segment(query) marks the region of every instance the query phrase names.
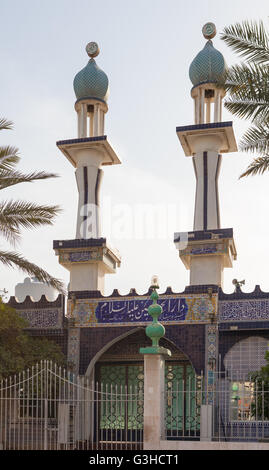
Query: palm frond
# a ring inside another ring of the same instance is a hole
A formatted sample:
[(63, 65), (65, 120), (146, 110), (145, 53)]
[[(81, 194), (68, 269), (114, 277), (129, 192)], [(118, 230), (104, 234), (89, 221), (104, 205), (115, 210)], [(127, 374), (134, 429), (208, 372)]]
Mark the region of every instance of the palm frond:
[(236, 52), (243, 57), (251, 61), (255, 61), (257, 63), (265, 63), (269, 61), (269, 42), (268, 35), (265, 29), (263, 22), (244, 21), (244, 22), (225, 27), (221, 35), (221, 39)]
[(58, 206), (39, 205), (32, 203), (21, 201), (0, 202), (0, 232), (5, 238), (7, 240), (13, 244), (15, 244), (18, 239), (21, 228), (31, 229), (35, 227), (47, 225), (52, 225), (54, 217), (61, 211)]
[(225, 108), (233, 114), (241, 118), (249, 119), (253, 122), (265, 122), (269, 120), (269, 103), (261, 101), (247, 100), (243, 100), (232, 98), (225, 100)]
[(4, 118), (0, 118), (0, 130), (9, 130), (13, 128), (13, 122), (8, 120)]
[(259, 99), (266, 97), (268, 97), (269, 89), (269, 80), (268, 76), (269, 72), (269, 65), (265, 64), (260, 65), (256, 63), (239, 63), (228, 68), (221, 81), (225, 88), (230, 93), (235, 93), (237, 94), (241, 92), (245, 95)]
[(44, 270), (40, 268), (36, 265), (26, 260), (23, 256), (16, 252), (0, 251), (0, 262), (6, 266), (12, 268), (16, 267), (22, 271), (27, 273), (28, 275), (36, 277), (39, 281), (51, 286), (60, 292), (66, 294), (63, 282), (53, 277)]
[(47, 173), (43, 171), (39, 172), (33, 172), (28, 174), (24, 174), (18, 171), (1, 171), (1, 168), (0, 170), (0, 189), (3, 189), (20, 183), (31, 182), (39, 180), (44, 180), (50, 178), (58, 177), (58, 175), (53, 173)]
[(229, 94), (229, 98), (225, 99), (225, 107), (232, 113), (244, 118), (254, 121), (259, 120), (261, 121), (269, 119), (269, 67), (252, 64), (247, 65), (243, 64), (239, 64), (230, 68), (227, 72), (225, 78), (225, 82), (223, 86)]
[(247, 152), (262, 154), (269, 154), (269, 126), (263, 123), (257, 126), (253, 126), (248, 129), (242, 138), (239, 147), (240, 151)]
[(15, 167), (18, 162), (19, 162), (20, 158), (18, 155), (18, 150), (16, 147), (10, 146), (1, 146), (0, 149), (0, 171), (2, 170), (9, 171)]
[(269, 155), (264, 155), (253, 160), (247, 168), (245, 172), (243, 172), (240, 176), (240, 178), (247, 176), (261, 174), (265, 173), (264, 172), (269, 170)]

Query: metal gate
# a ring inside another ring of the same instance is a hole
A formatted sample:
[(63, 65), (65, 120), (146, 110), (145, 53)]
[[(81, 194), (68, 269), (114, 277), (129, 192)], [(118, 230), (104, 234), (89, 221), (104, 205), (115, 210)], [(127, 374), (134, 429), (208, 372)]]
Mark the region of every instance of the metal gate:
[(143, 392), (111, 383), (110, 387), (101, 383), (90, 383), (87, 377), (80, 377), (48, 361), (42, 362), (25, 371), (0, 382), (0, 449), (7, 450), (68, 450), (77, 449), (81, 450), (96, 449), (143, 449), (143, 419), (141, 423), (139, 436), (137, 432), (137, 426), (135, 420), (129, 419), (127, 434), (123, 428), (115, 434), (115, 423), (119, 424), (127, 410), (130, 417), (135, 416), (139, 407), (143, 406)]

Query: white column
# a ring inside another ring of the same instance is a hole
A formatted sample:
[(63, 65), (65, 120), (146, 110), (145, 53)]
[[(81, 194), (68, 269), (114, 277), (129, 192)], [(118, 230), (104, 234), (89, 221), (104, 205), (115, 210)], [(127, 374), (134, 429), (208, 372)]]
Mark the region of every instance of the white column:
[(203, 124), (204, 122), (204, 117), (205, 99), (205, 90), (202, 88), (200, 88), (199, 91), (200, 96), (199, 99), (200, 102), (199, 103), (200, 110), (199, 115), (199, 124)]
[(82, 104), (81, 107), (81, 129), (80, 127), (81, 133), (81, 138), (86, 137), (87, 137), (87, 104)]
[(197, 95), (194, 99), (194, 104), (195, 120), (195, 124), (199, 124), (199, 98)]
[(95, 166), (89, 165), (88, 166), (77, 168), (76, 173), (75, 172), (79, 195), (77, 221), (76, 238), (99, 238), (100, 234), (100, 224), (99, 209), (96, 203), (96, 189), (97, 179), (99, 172), (99, 168)]
[(196, 177), (196, 190), (195, 205), (194, 222), (194, 226), (193, 230), (203, 230), (203, 197), (204, 189), (203, 166), (203, 153), (199, 153), (193, 157), (193, 161)]
[(220, 109), (219, 90), (215, 90), (214, 110), (214, 122), (220, 122)]
[(100, 120), (100, 128), (99, 126), (100, 131), (100, 135), (104, 135), (104, 111), (100, 108), (99, 112), (100, 116), (99, 118)]
[[(197, 153), (195, 157), (193, 157), (193, 161), (196, 177), (196, 192), (195, 205), (194, 226), (194, 230), (216, 229), (219, 228), (219, 208), (218, 185), (217, 185), (221, 160), (221, 156), (219, 156), (218, 152), (212, 151), (206, 152), (201, 152)], [(203, 225), (206, 219), (206, 227)]]
[(89, 136), (92, 137), (93, 137), (93, 118), (94, 114), (95, 113), (91, 112), (89, 114)]
[(165, 363), (164, 356), (160, 354), (145, 354), (144, 357), (144, 450), (158, 449), (160, 445), (160, 440), (164, 440), (164, 433), (165, 429), (164, 424), (164, 387), (165, 379), (164, 375), (165, 371)]
[(206, 123), (210, 123), (211, 115), (211, 104), (210, 99), (211, 98), (207, 99), (206, 106)]
[(98, 136), (99, 134), (99, 104), (95, 104), (94, 107), (93, 124), (93, 136)]
[[(86, 238), (100, 238), (100, 223), (99, 208), (97, 207), (98, 199), (98, 192), (103, 173), (101, 169), (101, 165), (103, 160), (103, 155), (93, 148), (91, 149), (77, 150), (77, 160), (78, 162), (76, 172), (75, 172), (79, 196), (78, 203), (76, 237), (77, 239)], [(91, 236), (89, 226), (85, 234), (85, 228), (86, 224), (84, 221), (87, 216), (89, 223), (97, 221), (92, 227), (93, 233)], [(95, 209), (96, 213), (96, 219), (93, 214), (90, 213)]]
[(78, 134), (78, 138), (81, 138), (82, 134), (82, 124), (81, 119), (82, 121), (82, 111), (80, 107), (77, 113), (77, 120), (78, 128), (77, 126)]

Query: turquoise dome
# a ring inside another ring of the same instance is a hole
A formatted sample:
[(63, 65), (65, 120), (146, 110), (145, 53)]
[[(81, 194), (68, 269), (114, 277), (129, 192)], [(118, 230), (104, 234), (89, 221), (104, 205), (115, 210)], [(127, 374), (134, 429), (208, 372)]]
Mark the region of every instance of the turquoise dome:
[(97, 100), (107, 101), (108, 95), (108, 89), (109, 83), (107, 75), (98, 67), (94, 59), (92, 57), (86, 66), (75, 76), (73, 84), (75, 93), (78, 100), (88, 98), (99, 99)]
[(222, 77), (225, 72), (227, 68), (223, 55), (216, 49), (215, 49), (211, 40), (208, 40), (205, 45), (203, 49), (199, 52), (192, 62), (189, 69), (189, 75), (190, 79), (194, 86), (204, 83), (211, 82), (216, 82)]

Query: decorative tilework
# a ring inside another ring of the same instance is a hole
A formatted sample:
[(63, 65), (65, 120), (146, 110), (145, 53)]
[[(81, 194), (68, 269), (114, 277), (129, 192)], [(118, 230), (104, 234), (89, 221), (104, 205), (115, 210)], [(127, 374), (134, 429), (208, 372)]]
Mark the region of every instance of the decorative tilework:
[(108, 78), (106, 74), (98, 67), (94, 59), (91, 58), (88, 63), (81, 71), (77, 73), (74, 79), (74, 89), (77, 99), (91, 97), (99, 99), (106, 101), (108, 92)]
[(215, 49), (211, 40), (208, 40), (205, 45), (203, 49), (199, 52), (192, 62), (190, 66), (189, 73), (190, 78), (194, 86), (196, 86), (201, 83), (213, 82), (217, 82), (221, 78), (225, 71), (227, 67), (223, 56), (217, 49)]
[[(76, 326), (109, 326), (135, 324), (139, 326), (145, 325), (152, 320), (147, 311), (152, 301), (148, 297), (144, 298), (132, 298), (102, 300), (96, 299), (77, 299), (74, 304), (71, 298), (68, 302), (68, 316), (75, 319)], [(211, 299), (205, 294), (180, 297), (165, 297), (159, 298), (158, 303), (163, 307), (163, 312), (159, 319), (164, 324), (176, 324), (179, 322), (209, 322), (209, 314), (216, 314), (216, 295), (213, 294)]]
[(28, 294), (23, 302), (18, 302), (15, 297), (11, 297), (8, 303), (11, 307), (15, 309), (17, 313), (27, 320), (29, 324), (26, 329), (34, 329), (32, 330), (43, 329), (47, 330), (50, 329), (59, 329), (63, 328), (64, 321), (65, 301), (65, 297), (60, 293), (56, 300), (52, 301), (48, 301), (44, 294), (41, 296), (40, 300), (34, 302)]
[(42, 328), (46, 329), (57, 328), (62, 328), (62, 316), (58, 309), (39, 309), (37, 310), (32, 310), (20, 311), (19, 313), (23, 318), (29, 322), (29, 326), (26, 328), (33, 328), (38, 329)]
[[(201, 324), (182, 324), (179, 329), (170, 324), (165, 327), (166, 331), (165, 335), (165, 339), (168, 340), (184, 354), (191, 363), (198, 375), (204, 370), (205, 358), (205, 325)], [(99, 351), (111, 342), (116, 343), (117, 338), (122, 338), (122, 335), (133, 330), (134, 335), (137, 331), (136, 324), (131, 326), (117, 326), (113, 325), (109, 328), (102, 325), (97, 330), (93, 328), (80, 328), (80, 365), (79, 374), (81, 375), (85, 374), (90, 363)], [(124, 353), (123, 350), (120, 356), (121, 360)], [(172, 355), (171, 360), (174, 359)]]
[(222, 322), (240, 321), (261, 320), (269, 320), (269, 299), (254, 299), (252, 300), (224, 301), (219, 301), (219, 320)]
[(69, 328), (68, 333), (68, 355), (67, 359), (68, 361), (68, 367), (76, 374), (78, 374), (79, 369), (80, 343), (80, 329), (78, 328)]
[(209, 404), (213, 402), (214, 391), (215, 385), (214, 375), (216, 369), (218, 353), (218, 330), (216, 324), (212, 324), (210, 325), (206, 325), (206, 345), (205, 366), (207, 381), (206, 388), (207, 386), (207, 399)]

